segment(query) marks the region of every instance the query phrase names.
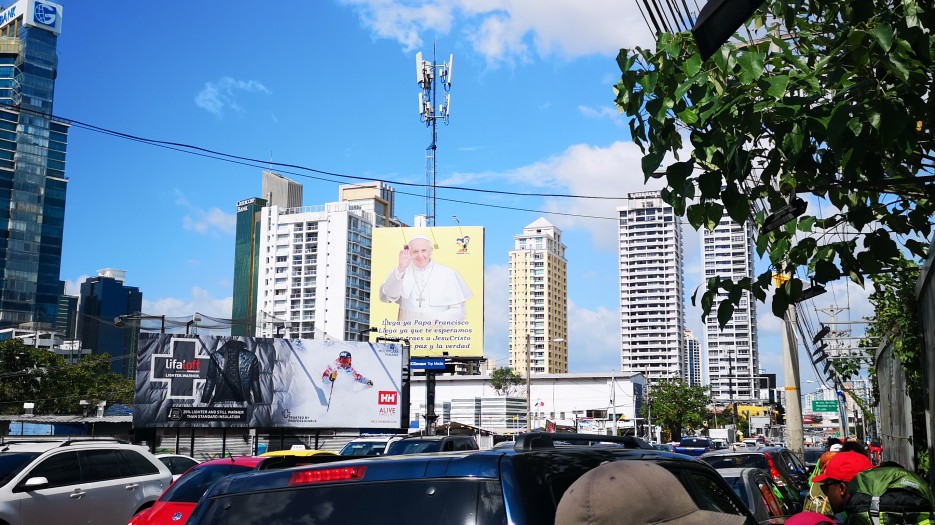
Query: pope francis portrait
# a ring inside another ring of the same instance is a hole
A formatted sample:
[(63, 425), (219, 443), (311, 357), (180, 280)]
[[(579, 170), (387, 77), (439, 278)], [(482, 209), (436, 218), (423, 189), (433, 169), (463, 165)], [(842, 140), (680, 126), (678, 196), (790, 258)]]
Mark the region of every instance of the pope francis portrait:
[(465, 303), (473, 295), (460, 275), (453, 269), (432, 260), (433, 249), (432, 243), (427, 237), (419, 235), (414, 237), (399, 251), (398, 264), (389, 274), (380, 288), (380, 301), (400, 304), (397, 321), (417, 321), (460, 321), (466, 318)]

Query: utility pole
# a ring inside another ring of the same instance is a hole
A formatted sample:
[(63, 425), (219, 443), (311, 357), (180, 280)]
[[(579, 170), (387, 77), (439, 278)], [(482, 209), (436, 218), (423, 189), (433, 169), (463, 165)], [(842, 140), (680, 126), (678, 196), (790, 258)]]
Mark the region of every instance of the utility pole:
[(531, 432), (531, 367), (530, 334), (527, 327), (527, 330), (525, 339), (526, 351), (526, 387), (527, 409), (527, 432)]
[(435, 46), (433, 42), (433, 58), (431, 62), (424, 60), (421, 52), (417, 53), (416, 58), (417, 82), (421, 88), (418, 95), (420, 120), (426, 124), (431, 130), (431, 143), (426, 149), (426, 218), (428, 226), (434, 226), (436, 217), (436, 149), (437, 135), (436, 122), (440, 119), (447, 125), (449, 121), (450, 111), (450, 93), (445, 95), (444, 101), (441, 105), (437, 105), (437, 90), (436, 85), (439, 78), (445, 91), (449, 91), (451, 87), (451, 77), (453, 61), (453, 53), (447, 63), (437, 64), (435, 58)]
[(786, 430), (785, 434), (788, 447), (801, 461), (804, 457), (804, 438), (801, 407), (798, 349), (794, 328), (796, 321), (796, 314), (794, 305), (790, 305), (787, 309), (783, 324), (782, 341), (786, 406)]

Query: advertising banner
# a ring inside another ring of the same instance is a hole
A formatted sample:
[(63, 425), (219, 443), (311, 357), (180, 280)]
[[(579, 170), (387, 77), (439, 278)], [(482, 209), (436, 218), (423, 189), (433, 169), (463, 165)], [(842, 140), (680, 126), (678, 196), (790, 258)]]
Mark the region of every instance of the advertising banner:
[(371, 337), (409, 339), (412, 357), (479, 357), (483, 355), (484, 227), (429, 227), (425, 228), (376, 228), (373, 232), (370, 326), (378, 330)]
[(140, 334), (135, 392), (134, 427), (359, 428), (402, 428), (402, 370), (406, 349), (396, 344), (300, 339)]

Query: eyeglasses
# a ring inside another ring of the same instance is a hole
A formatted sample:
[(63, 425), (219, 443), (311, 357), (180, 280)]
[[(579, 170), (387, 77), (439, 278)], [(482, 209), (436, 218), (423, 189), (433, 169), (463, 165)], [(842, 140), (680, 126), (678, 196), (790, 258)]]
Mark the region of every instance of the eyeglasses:
[(828, 495), (828, 491), (830, 487), (838, 485), (846, 485), (846, 483), (840, 481), (837, 481), (833, 482), (827, 483), (819, 485), (823, 494)]

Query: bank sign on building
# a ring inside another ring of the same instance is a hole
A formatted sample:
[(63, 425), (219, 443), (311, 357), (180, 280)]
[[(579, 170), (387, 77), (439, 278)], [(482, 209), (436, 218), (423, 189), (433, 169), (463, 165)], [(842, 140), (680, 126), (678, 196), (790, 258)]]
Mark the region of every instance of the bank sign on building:
[[(5, 28), (13, 24), (17, 28), (21, 26), (37, 27), (57, 34), (61, 33), (62, 15), (63, 7), (58, 4), (41, 0), (21, 0), (3, 11), (0, 15), (0, 28)], [(9, 30), (4, 34), (10, 34)]]

